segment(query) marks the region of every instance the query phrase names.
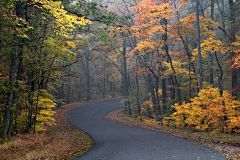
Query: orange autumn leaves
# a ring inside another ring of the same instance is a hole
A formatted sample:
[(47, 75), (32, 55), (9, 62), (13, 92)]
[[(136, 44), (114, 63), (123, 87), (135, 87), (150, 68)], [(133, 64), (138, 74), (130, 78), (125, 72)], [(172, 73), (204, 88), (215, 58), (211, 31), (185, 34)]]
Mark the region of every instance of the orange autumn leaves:
[(233, 48), (233, 52), (235, 55), (233, 59), (232, 58), (233, 63), (231, 67), (231, 69), (240, 68), (240, 37), (238, 36), (236, 36), (236, 37), (238, 41), (233, 43), (232, 42)]
[(148, 0), (142, 0), (138, 5), (133, 7), (134, 10), (140, 12), (136, 15), (136, 19), (138, 19), (138, 23), (141, 24), (143, 24), (149, 22), (149, 19), (151, 24), (154, 24), (160, 20), (158, 19), (164, 19), (162, 18), (169, 19), (173, 17), (174, 12), (170, 3), (164, 3), (160, 5), (157, 5), (154, 1)]
[[(156, 44), (156, 38), (153, 42), (153, 37), (157, 34), (164, 34), (167, 30), (168, 38), (168, 44), (174, 44), (181, 43), (182, 38), (186, 36), (191, 36), (197, 31), (194, 27), (196, 20), (195, 13), (190, 14), (182, 18), (179, 18), (182, 10), (191, 0), (179, 0), (175, 5), (172, 1), (162, 0), (155, 1), (151, 0), (143, 0), (137, 6), (132, 7), (135, 11), (136, 15), (137, 25), (130, 27), (133, 31), (133, 36), (141, 39), (141, 42), (130, 52), (125, 56), (132, 56), (135, 54), (143, 55), (151, 51), (148, 49), (156, 46), (160, 48), (164, 45), (162, 41), (158, 40), (158, 44)], [(233, 62), (232, 69), (240, 67), (239, 52), (239, 37), (238, 40), (230, 45), (215, 39), (217, 32), (210, 29), (213, 28), (217, 29), (219, 26), (218, 22), (213, 21), (212, 19), (205, 16), (200, 16), (201, 42), (201, 52), (203, 58), (208, 58), (208, 52), (212, 54), (216, 52), (224, 54), (233, 51), (232, 60)], [(191, 61), (197, 61), (197, 49), (192, 48), (188, 46), (193, 55)], [(161, 22), (162, 19), (168, 20), (168, 25), (167, 23), (166, 28)]]
[[(176, 19), (177, 15), (176, 10), (181, 8), (184, 6), (180, 3), (178, 4), (178, 8), (174, 8), (173, 4), (169, 3), (164, 3), (161, 1), (143, 0), (137, 5), (132, 8), (137, 12), (136, 17), (138, 25), (132, 27), (133, 32), (133, 36), (139, 38), (137, 46), (130, 52), (126, 56), (132, 57), (134, 55), (142, 56), (148, 53), (153, 53), (153, 58), (156, 62), (156, 68), (159, 63), (157, 62), (164, 62), (160, 65), (169, 69), (161, 76), (169, 76), (170, 74), (174, 74), (178, 75), (183, 76), (183, 74), (187, 74), (187, 70), (177, 66), (181, 66), (185, 64), (185, 56), (178, 51), (169, 51), (169, 55), (171, 56), (172, 60), (172, 65), (168, 62), (165, 63), (166, 57), (166, 53), (163, 48), (169, 44), (175, 45), (176, 44), (181, 43), (181, 39), (178, 32), (177, 28), (185, 29), (186, 32), (180, 33), (183, 36), (193, 33), (194, 29), (193, 24), (195, 21), (194, 13), (183, 21), (187, 23), (182, 23), (178, 21), (173, 22), (172, 19)], [(168, 36), (167, 40), (163, 40), (162, 35), (166, 35)], [(182, 72), (176, 73), (175, 69)], [(167, 24), (166, 24), (162, 21), (167, 21)], [(188, 19), (194, 19), (191, 21)], [(188, 29), (190, 25), (191, 29)]]
[[(196, 39), (195, 35), (196, 31), (195, 27), (196, 17), (195, 12), (184, 17), (180, 15), (182, 10), (189, 1), (178, 1), (179, 3), (175, 5), (169, 1), (163, 1), (143, 0), (138, 5), (133, 8), (136, 12), (137, 25), (132, 27), (133, 35), (138, 38), (138, 45), (130, 52), (126, 55), (131, 57), (135, 55), (142, 56), (150, 52), (153, 57), (151, 63), (152, 66), (157, 68), (159, 64), (168, 69), (162, 72), (162, 77), (168, 76), (173, 74), (182, 77), (186, 75), (192, 78), (199, 78), (182, 66), (197, 61), (197, 49), (191, 48), (191, 45), (187, 44), (186, 37), (191, 36)], [(240, 125), (237, 123), (240, 119), (240, 101), (236, 100), (225, 90), (222, 97), (217, 88), (203, 89), (196, 98), (191, 99), (191, 103), (176, 104), (172, 107), (178, 110), (170, 117), (163, 120), (163, 124), (167, 124), (168, 122), (179, 127), (191, 126), (199, 130), (202, 130), (210, 132), (239, 132)], [(211, 54), (225, 54), (232, 50), (234, 54), (234, 64), (231, 68), (240, 68), (240, 48), (239, 37), (237, 37), (238, 41), (232, 44), (232, 49), (228, 44), (216, 39), (217, 31), (219, 24), (211, 19), (204, 16), (200, 16), (201, 44), (202, 57), (206, 58)], [(184, 45), (184, 48), (189, 50), (179, 49), (173, 49), (169, 52), (172, 59), (172, 65), (167, 61), (164, 49), (166, 45), (170, 46), (179, 45)], [(185, 54), (188, 50), (190, 55), (188, 58)], [(143, 104), (146, 105), (151, 106), (150, 101)], [(163, 35), (167, 35), (167, 40), (164, 40)], [(157, 65), (153, 66), (153, 61)], [(157, 123), (151, 121), (148, 123)]]
[[(181, 1), (178, 6), (174, 6), (169, 2), (158, 4), (157, 2), (150, 0), (142, 0), (138, 5), (133, 7), (136, 13), (136, 17), (138, 25), (132, 26), (133, 36), (141, 39), (139, 44), (130, 52), (125, 56), (133, 56), (134, 54), (138, 54), (142, 55), (150, 52), (149, 48), (161, 48), (164, 44), (160, 37), (156, 38), (156, 35), (165, 34), (167, 33), (168, 37), (167, 44), (175, 44), (182, 43), (182, 38), (188, 36), (192, 36), (196, 31), (194, 25), (196, 21), (196, 17), (195, 13), (190, 14), (182, 18), (179, 18), (181, 13), (179, 10), (183, 8), (184, 5), (191, 1)], [(218, 23), (211, 20), (211, 18), (202, 17), (200, 17), (201, 25), (201, 38), (202, 44), (201, 48), (202, 52), (202, 57), (205, 58), (209, 55), (206, 54), (209, 50), (212, 54), (216, 51), (223, 53), (225, 53), (228, 51), (228, 47), (224, 46), (221, 41), (213, 39), (217, 35), (210, 28), (218, 28)], [(195, 53), (197, 49), (193, 50), (189, 45), (188, 48), (193, 52), (193, 56), (192, 61), (196, 61), (197, 57)], [(164, 25), (161, 20), (167, 20), (169, 24)]]

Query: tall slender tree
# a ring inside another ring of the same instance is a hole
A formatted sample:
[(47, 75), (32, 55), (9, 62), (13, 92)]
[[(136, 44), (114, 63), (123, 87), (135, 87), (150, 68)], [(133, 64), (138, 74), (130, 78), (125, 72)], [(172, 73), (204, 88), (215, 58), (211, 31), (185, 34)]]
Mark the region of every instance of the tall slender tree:
[(198, 60), (199, 76), (199, 91), (201, 91), (203, 84), (203, 75), (202, 60), (201, 49), (200, 34), (200, 26), (199, 13), (199, 9), (200, 3), (199, 5), (199, 0), (196, 0), (196, 17), (197, 33), (197, 40), (198, 56)]

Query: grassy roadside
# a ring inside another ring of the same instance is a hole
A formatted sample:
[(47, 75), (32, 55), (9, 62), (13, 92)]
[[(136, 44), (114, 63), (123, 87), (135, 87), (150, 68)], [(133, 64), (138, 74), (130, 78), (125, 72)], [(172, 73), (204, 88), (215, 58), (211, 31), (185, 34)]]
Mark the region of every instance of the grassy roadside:
[(66, 115), (67, 111), (82, 106), (104, 101), (112, 100), (116, 99), (120, 99), (122, 97), (116, 97), (118, 98), (113, 98), (93, 101), (76, 103), (65, 105), (60, 108), (56, 109), (56, 114), (54, 115), (56, 126), (48, 126), (46, 132), (33, 134), (17, 135), (10, 138), (9, 141), (3, 144), (0, 144), (0, 160), (12, 160), (16, 159), (20, 160), (43, 159), (72, 159), (86, 152), (93, 146), (94, 142), (90, 136), (84, 132), (79, 130), (74, 126), (67, 120)]
[(240, 135), (234, 134), (217, 134), (202, 132), (194, 132), (189, 129), (178, 129), (173, 127), (169, 127), (160, 125), (149, 124), (142, 122), (136, 121), (135, 119), (124, 114), (124, 109), (120, 109), (115, 111), (114, 111), (106, 115), (106, 118), (110, 120), (115, 122), (138, 127), (144, 128), (161, 132), (179, 137), (180, 137), (194, 141), (205, 145), (218, 151), (226, 157), (227, 159), (232, 160), (239, 160), (240, 158)]

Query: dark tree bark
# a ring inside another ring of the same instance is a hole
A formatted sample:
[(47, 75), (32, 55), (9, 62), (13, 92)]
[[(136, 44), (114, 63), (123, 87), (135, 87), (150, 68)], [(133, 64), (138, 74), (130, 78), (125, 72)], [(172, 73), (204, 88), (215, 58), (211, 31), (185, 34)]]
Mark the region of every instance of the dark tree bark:
[[(161, 78), (161, 81), (162, 85), (161, 83), (162, 91), (162, 101), (161, 114), (165, 114), (167, 111), (167, 104), (166, 106), (167, 100), (167, 93), (166, 80), (168, 79), (164, 78)], [(158, 68), (162, 71), (160, 72), (164, 72), (166, 70), (162, 67), (161, 62), (159, 62), (160, 64), (160, 68)]]
[(223, 75), (223, 70), (218, 59), (216, 52), (215, 51), (215, 55), (216, 61), (218, 65), (220, 72), (219, 70), (218, 80), (220, 92), (221, 96), (223, 96), (223, 79), (222, 81)]
[(219, 4), (219, 1), (218, 0), (216, 1), (218, 8), (218, 9), (221, 15), (221, 19), (222, 25), (221, 29), (222, 29), (225, 35), (226, 35), (225, 24), (224, 18), (225, 6), (225, 2), (224, 1), (226, 0), (221, 0), (222, 4), (221, 3), (222, 9), (221, 8)]
[(128, 99), (129, 94), (128, 81), (127, 74), (128, 76), (127, 72), (127, 68), (126, 59), (125, 54), (126, 56), (126, 40), (124, 37), (123, 44), (123, 49), (122, 53), (123, 59), (123, 71), (124, 75), (123, 73), (124, 88), (124, 96), (126, 100), (125, 103), (125, 107), (127, 108), (129, 116), (130, 115), (132, 115), (130, 105), (130, 103)]
[[(234, 0), (228, 0), (229, 4), (230, 14), (230, 31), (229, 29), (230, 33), (230, 43), (232, 43), (236, 41), (236, 28), (235, 30), (236, 16), (235, 14), (236, 10), (235, 5), (233, 1)], [(234, 69), (232, 73), (232, 89), (234, 89), (234, 88), (237, 84), (237, 69)], [(233, 92), (232, 94), (233, 96), (237, 96), (237, 93)], [(230, 54), (233, 55), (232, 51)]]
[[(35, 77), (34, 79), (36, 72), (35, 74), (35, 70), (31, 71), (30, 71), (28, 75), (29, 82), (28, 83), (30, 90), (28, 97), (29, 107), (27, 111), (28, 111), (28, 115), (26, 125), (26, 131), (29, 133), (32, 128), (33, 124), (33, 118), (34, 102), (34, 94), (36, 87), (35, 89), (36, 85), (36, 82)], [(33, 68), (33, 64), (30, 64), (30, 68)]]
[[(162, 78), (162, 113), (164, 114), (167, 110), (167, 104), (166, 106), (167, 100), (167, 92), (166, 83), (166, 79), (164, 78)], [(163, 39), (165, 44), (164, 45), (164, 49), (169, 59), (169, 56), (170, 58), (169, 53), (167, 42), (168, 38), (167, 35), (168, 37), (167, 33), (168, 35), (167, 27), (167, 23), (168, 23), (166, 19), (164, 19), (162, 20), (164, 27), (165, 25), (165, 34), (163, 34)], [(163, 72), (165, 70), (161, 65), (161, 71)]]
[(203, 74), (201, 54), (201, 49), (200, 34), (200, 28), (199, 13), (199, 0), (196, 0), (196, 15), (197, 31), (197, 40), (198, 56), (198, 60), (199, 74), (200, 78), (199, 76), (199, 93), (202, 89), (203, 81)]
[(160, 79), (162, 80), (162, 114), (165, 114), (166, 113), (168, 109), (167, 108), (167, 103), (166, 105), (167, 101), (167, 92), (166, 83), (166, 79), (164, 78)]
[[(150, 89), (149, 85), (150, 86), (149, 84), (148, 75), (146, 75), (145, 80), (146, 94), (146, 99), (149, 99), (150, 98), (149, 93), (151, 92)], [(146, 108), (146, 117), (149, 118), (151, 117), (150, 113), (150, 109), (148, 105)]]
[(79, 91), (78, 101), (81, 102), (82, 98), (82, 77), (80, 77)]
[(137, 97), (137, 110), (139, 115), (140, 115), (141, 109), (140, 105), (140, 101), (139, 97), (140, 99), (139, 94), (139, 86), (137, 72), (135, 77), (136, 79), (135, 78), (136, 81), (137, 93), (136, 97), (137, 95), (136, 99)]
[(87, 96), (86, 94), (87, 98), (86, 96), (87, 101), (90, 100), (90, 90), (91, 92), (90, 83), (90, 79), (89, 64), (89, 58), (90, 54), (88, 49), (84, 50), (88, 53), (85, 54), (85, 64), (83, 61), (82, 65), (83, 64), (84, 71), (86, 78), (87, 84), (86, 88), (87, 90), (87, 94), (86, 92)]
[[(213, 85), (214, 84), (213, 69), (213, 54), (210, 53), (210, 65), (211, 63), (210, 72), (210, 84)], [(214, 0), (211, 0), (211, 18), (214, 22)], [(213, 28), (210, 29), (213, 30)]]
[[(136, 72), (135, 79), (136, 83), (137, 95), (136, 94), (137, 102), (137, 111), (140, 116), (141, 108), (140, 103), (140, 99), (139, 86), (137, 71), (137, 70), (136, 68)], [(136, 62), (137, 65), (138, 63), (139, 57), (137, 57)]]
[(149, 88), (151, 92), (150, 91), (151, 95), (152, 101), (155, 115), (156, 121), (160, 121), (160, 117), (159, 119), (160, 113), (159, 115), (160, 111), (159, 108), (160, 108), (158, 103), (157, 102), (156, 96), (155, 95), (154, 86), (151, 74), (148, 74)]
[[(174, 68), (173, 65), (171, 56), (169, 54), (169, 49), (167, 43), (168, 36), (167, 32), (168, 34), (167, 27), (167, 23), (168, 23), (166, 19), (163, 19), (162, 21), (165, 27), (165, 34), (163, 34), (163, 38), (164, 42), (165, 43), (164, 48), (166, 55), (168, 58), (168, 62), (170, 63), (171, 67), (172, 71), (173, 69), (173, 74), (172, 76), (174, 77), (174, 81), (175, 81), (173, 84), (177, 85), (173, 87), (176, 87), (177, 93), (178, 101), (181, 101), (181, 94), (179, 88), (180, 87), (176, 76), (175, 73), (176, 73)], [(166, 95), (165, 96), (167, 97), (166, 91), (162, 96)], [(166, 101), (167, 103), (167, 100), (165, 97)]]
[(169, 85), (172, 86), (170, 89), (171, 100), (175, 100), (175, 90), (174, 86), (175, 86), (174, 82), (173, 77), (171, 74), (169, 78), (168, 77)]
[[(19, 48), (18, 39), (19, 41), (18, 35), (15, 34), (14, 37), (15, 43), (13, 47), (13, 51), (11, 54), (10, 75), (9, 73), (9, 88), (10, 88), (9, 92), (7, 96), (7, 102), (6, 119), (4, 128), (4, 132), (3, 135), (9, 137), (11, 136), (12, 125), (13, 119), (13, 113), (12, 106), (14, 101), (15, 103), (15, 99), (13, 98), (17, 98), (14, 95), (16, 75), (17, 65), (18, 52)], [(15, 7), (16, 11), (16, 16), (18, 17), (22, 17), (22, 4), (21, 2), (17, 2)]]
[(67, 97), (67, 104), (70, 104), (70, 91), (71, 87), (70, 86), (71, 84), (70, 77), (68, 77), (68, 89), (67, 94), (68, 92)]

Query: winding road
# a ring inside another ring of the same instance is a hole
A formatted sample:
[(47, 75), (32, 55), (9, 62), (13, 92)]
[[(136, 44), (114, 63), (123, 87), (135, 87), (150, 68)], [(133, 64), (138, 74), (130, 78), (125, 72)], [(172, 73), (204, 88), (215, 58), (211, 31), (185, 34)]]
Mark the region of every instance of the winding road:
[(86, 153), (81, 156), (76, 158), (76, 160), (226, 160), (226, 158), (218, 152), (212, 149), (198, 143), (192, 141), (177, 137), (158, 132), (140, 128), (116, 123), (110, 121), (105, 118), (105, 115), (110, 112), (123, 107), (123, 104), (118, 100), (113, 100), (111, 101), (101, 102), (89, 105), (76, 108), (68, 112), (67, 115), (68, 120), (74, 125), (87, 133), (93, 138), (95, 143), (93, 147)]

